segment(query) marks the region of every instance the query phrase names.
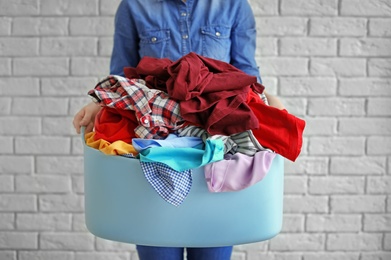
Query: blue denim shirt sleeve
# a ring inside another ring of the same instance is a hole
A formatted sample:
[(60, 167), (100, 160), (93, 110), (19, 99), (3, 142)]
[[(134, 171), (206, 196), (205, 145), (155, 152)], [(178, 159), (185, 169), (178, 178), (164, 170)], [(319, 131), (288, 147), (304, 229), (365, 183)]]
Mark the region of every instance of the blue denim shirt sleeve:
[(174, 61), (190, 52), (227, 62), (249, 74), (257, 77), (259, 82), (262, 82), (255, 59), (256, 33), (255, 20), (251, 8), (247, 0), (187, 0), (185, 4), (180, 0), (122, 0), (118, 8), (115, 18), (114, 46), (111, 59), (110, 74), (123, 75), (123, 68), (127, 66), (135, 67), (143, 56), (148, 56), (158, 58), (168, 58)]

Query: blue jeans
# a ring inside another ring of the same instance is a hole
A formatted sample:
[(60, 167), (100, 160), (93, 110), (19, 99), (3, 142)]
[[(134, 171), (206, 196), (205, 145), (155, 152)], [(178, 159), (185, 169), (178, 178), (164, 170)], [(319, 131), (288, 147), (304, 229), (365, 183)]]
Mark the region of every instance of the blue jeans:
[[(178, 247), (163, 247), (145, 246), (137, 245), (138, 256), (140, 260), (183, 260), (184, 248)], [(187, 260), (228, 260), (230, 259), (233, 247), (231, 245), (226, 247), (221, 247), (199, 248), (186, 248), (187, 256)]]

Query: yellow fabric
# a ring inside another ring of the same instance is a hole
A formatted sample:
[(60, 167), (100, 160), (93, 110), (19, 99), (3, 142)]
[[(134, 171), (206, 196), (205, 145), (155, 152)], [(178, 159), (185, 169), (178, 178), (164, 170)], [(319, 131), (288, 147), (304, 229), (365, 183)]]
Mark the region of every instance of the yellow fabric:
[(134, 149), (133, 145), (127, 143), (120, 140), (111, 143), (103, 139), (96, 140), (94, 139), (95, 133), (96, 132), (91, 132), (86, 134), (85, 133), (85, 137), (86, 145), (95, 149), (99, 150), (105, 154), (110, 155), (118, 155), (131, 154), (135, 156), (139, 153)]

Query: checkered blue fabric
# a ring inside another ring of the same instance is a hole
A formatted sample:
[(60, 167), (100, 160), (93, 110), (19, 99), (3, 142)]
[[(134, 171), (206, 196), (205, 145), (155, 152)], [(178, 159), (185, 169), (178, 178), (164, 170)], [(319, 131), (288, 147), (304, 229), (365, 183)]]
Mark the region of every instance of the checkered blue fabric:
[(179, 206), (185, 199), (189, 193), (192, 185), (192, 174), (191, 170), (187, 170), (179, 172), (171, 168), (165, 164), (157, 162), (140, 162), (142, 170), (147, 180), (161, 197), (166, 201), (171, 204), (175, 206)]

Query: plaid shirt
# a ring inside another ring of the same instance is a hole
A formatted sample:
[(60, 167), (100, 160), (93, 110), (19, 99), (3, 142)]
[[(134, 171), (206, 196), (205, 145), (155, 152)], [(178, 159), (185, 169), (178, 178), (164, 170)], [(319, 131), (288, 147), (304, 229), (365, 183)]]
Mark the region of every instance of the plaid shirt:
[(129, 79), (115, 75), (110, 75), (98, 83), (94, 89), (87, 93), (92, 97), (94, 101), (99, 103), (103, 106), (106, 106), (117, 109), (131, 110), (135, 111), (137, 118), (139, 122), (139, 126), (135, 128), (135, 133), (139, 138), (156, 139), (164, 139), (170, 133), (182, 127), (184, 121), (180, 115), (179, 103), (170, 98), (165, 92), (154, 89), (150, 89), (145, 85), (145, 81), (141, 79)]

